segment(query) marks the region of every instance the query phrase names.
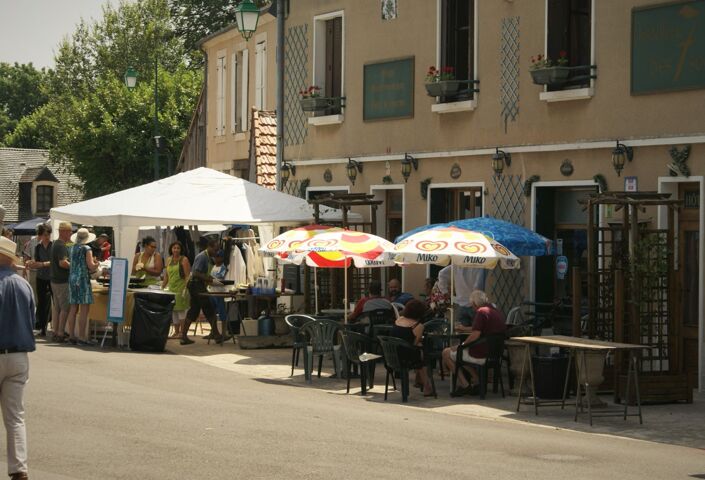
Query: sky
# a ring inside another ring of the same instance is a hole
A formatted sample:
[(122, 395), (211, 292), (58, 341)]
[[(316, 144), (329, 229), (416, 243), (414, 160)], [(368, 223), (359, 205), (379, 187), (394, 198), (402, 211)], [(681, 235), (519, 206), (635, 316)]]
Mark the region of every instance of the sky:
[[(87, 20), (100, 18), (102, 14), (102, 6), (111, 2), (111, 0), (0, 0), (0, 62), (13, 63), (33, 63), (36, 68), (46, 67), (54, 68), (54, 54), (60, 41), (66, 36), (72, 34), (81, 18)], [(112, 4), (117, 4), (117, 0), (112, 0)]]

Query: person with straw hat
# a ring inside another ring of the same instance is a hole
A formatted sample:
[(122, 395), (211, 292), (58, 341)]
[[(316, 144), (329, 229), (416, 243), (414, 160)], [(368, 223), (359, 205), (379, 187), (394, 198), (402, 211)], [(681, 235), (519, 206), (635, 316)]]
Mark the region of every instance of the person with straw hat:
[[(89, 345), (86, 329), (89, 307), (94, 302), (90, 280), (90, 273), (98, 268), (99, 262), (94, 259), (89, 243), (95, 240), (96, 236), (85, 228), (81, 228), (70, 238), (74, 244), (70, 253), (69, 290), (69, 300), (70, 308), (67, 323), (67, 329), (70, 336), (69, 340), (71, 344)], [(75, 331), (75, 323), (78, 314), (78, 336)]]
[(23, 400), (24, 388), (29, 376), (29, 365), (28, 352), (35, 351), (35, 342), (33, 334), (33, 328), (35, 321), (35, 305), (32, 289), (29, 283), (15, 272), (15, 265), (19, 260), (15, 253), (17, 246), (14, 242), (4, 237), (0, 237), (0, 406), (7, 435), (7, 454), (8, 474), (12, 480), (27, 479), (27, 447), (24, 404)]

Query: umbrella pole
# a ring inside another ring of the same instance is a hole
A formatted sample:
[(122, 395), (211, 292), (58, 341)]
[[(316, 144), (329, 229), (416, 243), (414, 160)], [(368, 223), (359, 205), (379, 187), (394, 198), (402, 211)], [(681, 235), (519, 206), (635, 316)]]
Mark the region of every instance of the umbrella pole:
[(347, 324), (348, 320), (347, 319), (348, 298), (347, 275), (348, 270), (347, 263), (347, 257), (344, 257), (344, 324)]
[(315, 267), (313, 268), (314, 276), (314, 283), (315, 303), (315, 313), (318, 314), (319, 310), (318, 292), (317, 277), (317, 268)]
[(449, 292), (451, 301), (450, 330), (452, 336), (454, 334), (455, 312), (455, 304), (454, 281), (454, 267), (451, 261), (451, 279), (450, 292)]

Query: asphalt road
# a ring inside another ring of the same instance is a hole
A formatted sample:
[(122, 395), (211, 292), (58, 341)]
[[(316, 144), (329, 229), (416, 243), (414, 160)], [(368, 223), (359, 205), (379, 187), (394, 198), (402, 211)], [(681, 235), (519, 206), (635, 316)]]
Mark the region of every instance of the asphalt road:
[(30, 479), (280, 479), (448, 479), (452, 478), (503, 479), (686, 479), (705, 474), (705, 452), (696, 449), (498, 421), (491, 421), (439, 413), (389, 402), (367, 401), (342, 394), (261, 381), (172, 354), (151, 355), (41, 344), (31, 356), (30, 381), (26, 393), (30, 456)]

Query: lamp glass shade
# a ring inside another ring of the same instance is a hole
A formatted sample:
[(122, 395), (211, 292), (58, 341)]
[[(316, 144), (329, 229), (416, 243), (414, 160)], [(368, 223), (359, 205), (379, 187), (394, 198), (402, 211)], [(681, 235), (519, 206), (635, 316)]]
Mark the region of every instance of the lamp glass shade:
[(618, 147), (613, 150), (612, 155), (612, 160), (613, 166), (619, 177), (620, 173), (624, 166), (625, 162), (625, 153), (623, 149)]
[(492, 163), (491, 163), (493, 171), (498, 175), (500, 175), (503, 171), (504, 164), (503, 155), (499, 153), (497, 153), (493, 155), (492, 159)]
[(290, 178), (290, 174), (291, 172), (289, 167), (287, 164), (283, 164), (280, 170), (280, 176), (282, 180), (282, 183), (285, 184), (288, 180)]
[(403, 178), (407, 181), (411, 173), (411, 161), (407, 159), (405, 159), (401, 161), (401, 171)]
[(347, 175), (349, 179), (352, 183), (354, 185), (357, 175), (357, 170), (356, 165), (352, 163), (348, 163), (347, 168)]
[(257, 28), (258, 21), (260, 12), (256, 5), (250, 0), (242, 0), (239, 5), (235, 9), (236, 22), (239, 31), (246, 40), (250, 38)]
[(135, 88), (137, 80), (137, 73), (131, 66), (125, 71), (124, 78), (124, 82), (127, 88), (131, 90)]

